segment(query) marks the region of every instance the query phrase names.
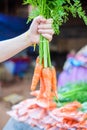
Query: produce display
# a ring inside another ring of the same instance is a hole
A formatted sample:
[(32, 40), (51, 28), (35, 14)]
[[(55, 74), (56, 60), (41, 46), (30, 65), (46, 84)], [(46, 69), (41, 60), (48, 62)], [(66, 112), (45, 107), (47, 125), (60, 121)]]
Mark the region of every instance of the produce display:
[(17, 120), (23, 122), (27, 123), (33, 127), (37, 126), (39, 128), (37, 129), (46, 130), (87, 130), (87, 114), (86, 112), (82, 112), (80, 109), (84, 106), (84, 108), (83, 108), (85, 111), (85, 106), (87, 106), (87, 103), (83, 105), (80, 103), (76, 101), (69, 103), (59, 108), (55, 107), (53, 107), (53, 105), (49, 107), (49, 109), (47, 108), (48, 106), (45, 100), (44, 104), (43, 102), (36, 99), (37, 98), (31, 98), (33, 99), (28, 99), (22, 102), (15, 106), (13, 106), (12, 111), (8, 112), (9, 116), (10, 115)]
[[(51, 62), (50, 51), (50, 45), (47, 39), (45, 39), (41, 34), (40, 38), (39, 51), (39, 55), (36, 60), (36, 63), (32, 80), (31, 89), (31, 95), (35, 96), (35, 98), (28, 99), (12, 107), (12, 111), (11, 111), (7, 113), (16, 119), (16, 120), (24, 122), (34, 127), (36, 126), (41, 129), (48, 130), (87, 130), (87, 115), (86, 111), (82, 111), (84, 109), (85, 104), (80, 104), (87, 100), (86, 99), (86, 84), (84, 85), (79, 85), (72, 87), (72, 84), (71, 87), (67, 92), (65, 92), (61, 90), (57, 90), (56, 81), (56, 71), (54, 67)], [(55, 33), (59, 34), (60, 27), (63, 23), (67, 21), (70, 13), (75, 17), (78, 15), (78, 16), (84, 20), (85, 24), (87, 24), (87, 18), (84, 11), (83, 10), (81, 5), (80, 0), (24, 0), (24, 4), (30, 4), (34, 6), (34, 10), (29, 17), (29, 21), (30, 20), (39, 15), (41, 15), (45, 17), (46, 18), (52, 18), (53, 20), (53, 26)], [(36, 91), (36, 87), (40, 81), (40, 89)], [(81, 99), (81, 91), (83, 96)]]
[(70, 84), (65, 87), (61, 88), (60, 88), (59, 92), (59, 96), (58, 100), (61, 102), (71, 102), (76, 100), (82, 103), (86, 102), (87, 100), (87, 82), (83, 82), (79, 83), (81, 82), (78, 83)]

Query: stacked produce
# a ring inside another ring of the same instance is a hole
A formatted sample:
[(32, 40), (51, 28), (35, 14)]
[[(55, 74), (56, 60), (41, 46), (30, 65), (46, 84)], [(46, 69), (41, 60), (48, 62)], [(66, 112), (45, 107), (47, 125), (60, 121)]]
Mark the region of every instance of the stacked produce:
[[(16, 120), (24, 122), (34, 127), (36, 126), (41, 129), (50, 130), (66, 130), (70, 129), (81, 130), (79, 129), (86, 130), (87, 128), (87, 113), (83, 113), (81, 108), (83, 108), (82, 104), (78, 102), (79, 100), (78, 99), (74, 98), (73, 97), (72, 103), (69, 103), (61, 101), (63, 99), (68, 98), (69, 100), (70, 94), (64, 93), (58, 93), (58, 95), (57, 96), (56, 77), (56, 71), (54, 67), (51, 63), (50, 50), (50, 45), (47, 39), (45, 39), (41, 34), (40, 38), (39, 51), (39, 56), (36, 60), (36, 64), (33, 77), (32, 79), (31, 90), (32, 90), (31, 94), (37, 98), (28, 99), (12, 107), (12, 111), (11, 111), (7, 113), (16, 119)], [(69, 13), (71, 13), (75, 18), (77, 15), (84, 20), (85, 24), (87, 24), (87, 17), (86, 17), (81, 5), (80, 0), (31, 0), (24, 0), (25, 5), (26, 4), (30, 4), (35, 7), (34, 10), (29, 17), (29, 19), (32, 19), (37, 16), (40, 15), (44, 16), (46, 18), (52, 18), (53, 20), (53, 26), (55, 33), (59, 34), (60, 26), (65, 22), (68, 20)], [(36, 90), (36, 88), (39, 82), (40, 82), (40, 90)], [(77, 92), (78, 90), (79, 89), (74, 90)], [(71, 96), (74, 93), (72, 92)], [(54, 98), (55, 96), (55, 100), (53, 100)], [(78, 101), (76, 101), (74, 100), (78, 100)]]
[(38, 127), (38, 129), (51, 130), (73, 130), (71, 129), (78, 130), (87, 130), (87, 113), (83, 113), (80, 109), (82, 108), (82, 106), (79, 102), (75, 101), (71, 103), (67, 103), (67, 104), (59, 108), (54, 108), (56, 107), (52, 105), (52, 108), (50, 105), (50, 109), (47, 108), (48, 106), (46, 102), (46, 100), (44, 103), (36, 100), (36, 98), (32, 98), (34, 99), (28, 99), (15, 106), (13, 106), (12, 111), (8, 112), (9, 116), (10, 115), (17, 120), (23, 122), (27, 123), (33, 127)]

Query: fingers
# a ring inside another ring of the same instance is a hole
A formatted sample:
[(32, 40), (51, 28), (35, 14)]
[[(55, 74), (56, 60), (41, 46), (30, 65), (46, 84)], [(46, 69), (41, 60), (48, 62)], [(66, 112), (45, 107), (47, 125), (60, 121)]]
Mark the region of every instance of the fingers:
[(43, 22), (41, 21), (38, 26), (38, 33), (42, 34), (42, 36), (43, 36), (50, 41), (51, 41), (54, 33), (54, 30), (52, 28), (52, 24), (53, 20), (51, 19), (47, 19), (47, 20)]
[[(33, 25), (31, 25), (36, 27), (36, 34), (39, 35), (37, 34), (42, 34), (42, 36), (43, 36), (50, 41), (51, 41), (54, 33), (52, 26), (53, 20), (51, 19), (45, 19), (44, 17), (40, 16), (39, 16), (35, 18), (33, 22)], [(35, 29), (34, 28), (34, 30), (35, 30)]]
[(51, 24), (53, 23), (53, 19), (49, 18), (51, 19), (45, 19), (44, 17), (40, 16), (39, 16), (35, 18), (34, 21), (39, 23), (40, 25), (40, 23)]
[(35, 18), (34, 21), (35, 22), (40, 23), (38, 24), (42, 23), (45, 23), (47, 21), (44, 17), (40, 16), (39, 16)]
[(50, 41), (52, 40), (52, 35), (48, 34), (43, 34), (41, 35)]
[(52, 28), (52, 24), (40, 24), (39, 26), (38, 24), (38, 29), (51, 29)]
[(53, 19), (49, 18), (51, 19), (47, 19), (46, 22), (48, 24), (52, 24), (53, 23)]
[(53, 19), (52, 21), (52, 19), (48, 19), (43, 23), (44, 22), (40, 22), (40, 24), (38, 26), (39, 30), (41, 27), (43, 29), (48, 28), (52, 28)]
[(53, 23), (53, 19), (49, 18), (51, 19), (45, 19), (44, 17), (40, 16), (39, 15), (36, 19), (39, 23), (52, 24)]
[(38, 33), (45, 34), (49, 34), (53, 35), (54, 33), (53, 29), (38, 29)]

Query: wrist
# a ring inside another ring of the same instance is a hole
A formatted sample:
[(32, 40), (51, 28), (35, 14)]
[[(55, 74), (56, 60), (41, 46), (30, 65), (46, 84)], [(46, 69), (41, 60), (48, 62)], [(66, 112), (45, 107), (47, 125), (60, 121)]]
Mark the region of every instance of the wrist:
[(32, 44), (34, 44), (32, 38), (32, 36), (29, 29), (25, 34), (26, 41), (30, 47)]

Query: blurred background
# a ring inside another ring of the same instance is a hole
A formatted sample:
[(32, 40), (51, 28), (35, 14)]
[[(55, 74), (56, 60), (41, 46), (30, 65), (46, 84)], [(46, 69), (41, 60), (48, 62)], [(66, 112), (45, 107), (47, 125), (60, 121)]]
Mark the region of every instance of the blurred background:
[[(8, 60), (0, 64), (0, 130), (2, 130), (3, 127), (7, 121), (8, 121), (9, 117), (6, 113), (6, 111), (10, 110), (11, 106), (17, 103), (26, 98), (30, 97), (29, 93), (30, 89), (30, 86), (36, 58), (38, 54), (38, 46), (34, 52), (34, 47), (30, 47), (25, 50)], [(57, 80), (62, 70), (63, 72), (63, 67), (65, 62), (67, 59), (68, 54), (76, 54), (80, 49), (86, 45), (87, 45), (87, 27), (82, 20), (77, 17), (76, 19), (70, 16), (69, 21), (61, 27), (59, 36), (54, 35), (53, 39), (50, 45), (51, 56), (53, 65), (56, 67), (57, 75)], [(31, 23), (27, 24), (26, 25), (27, 19), (27, 18), (32, 7), (23, 5), (23, 0), (0, 0), (0, 41), (15, 37), (25, 32), (29, 27)], [(86, 1), (82, 1), (82, 5), (85, 10), (86, 12), (87, 10), (87, 3)]]

